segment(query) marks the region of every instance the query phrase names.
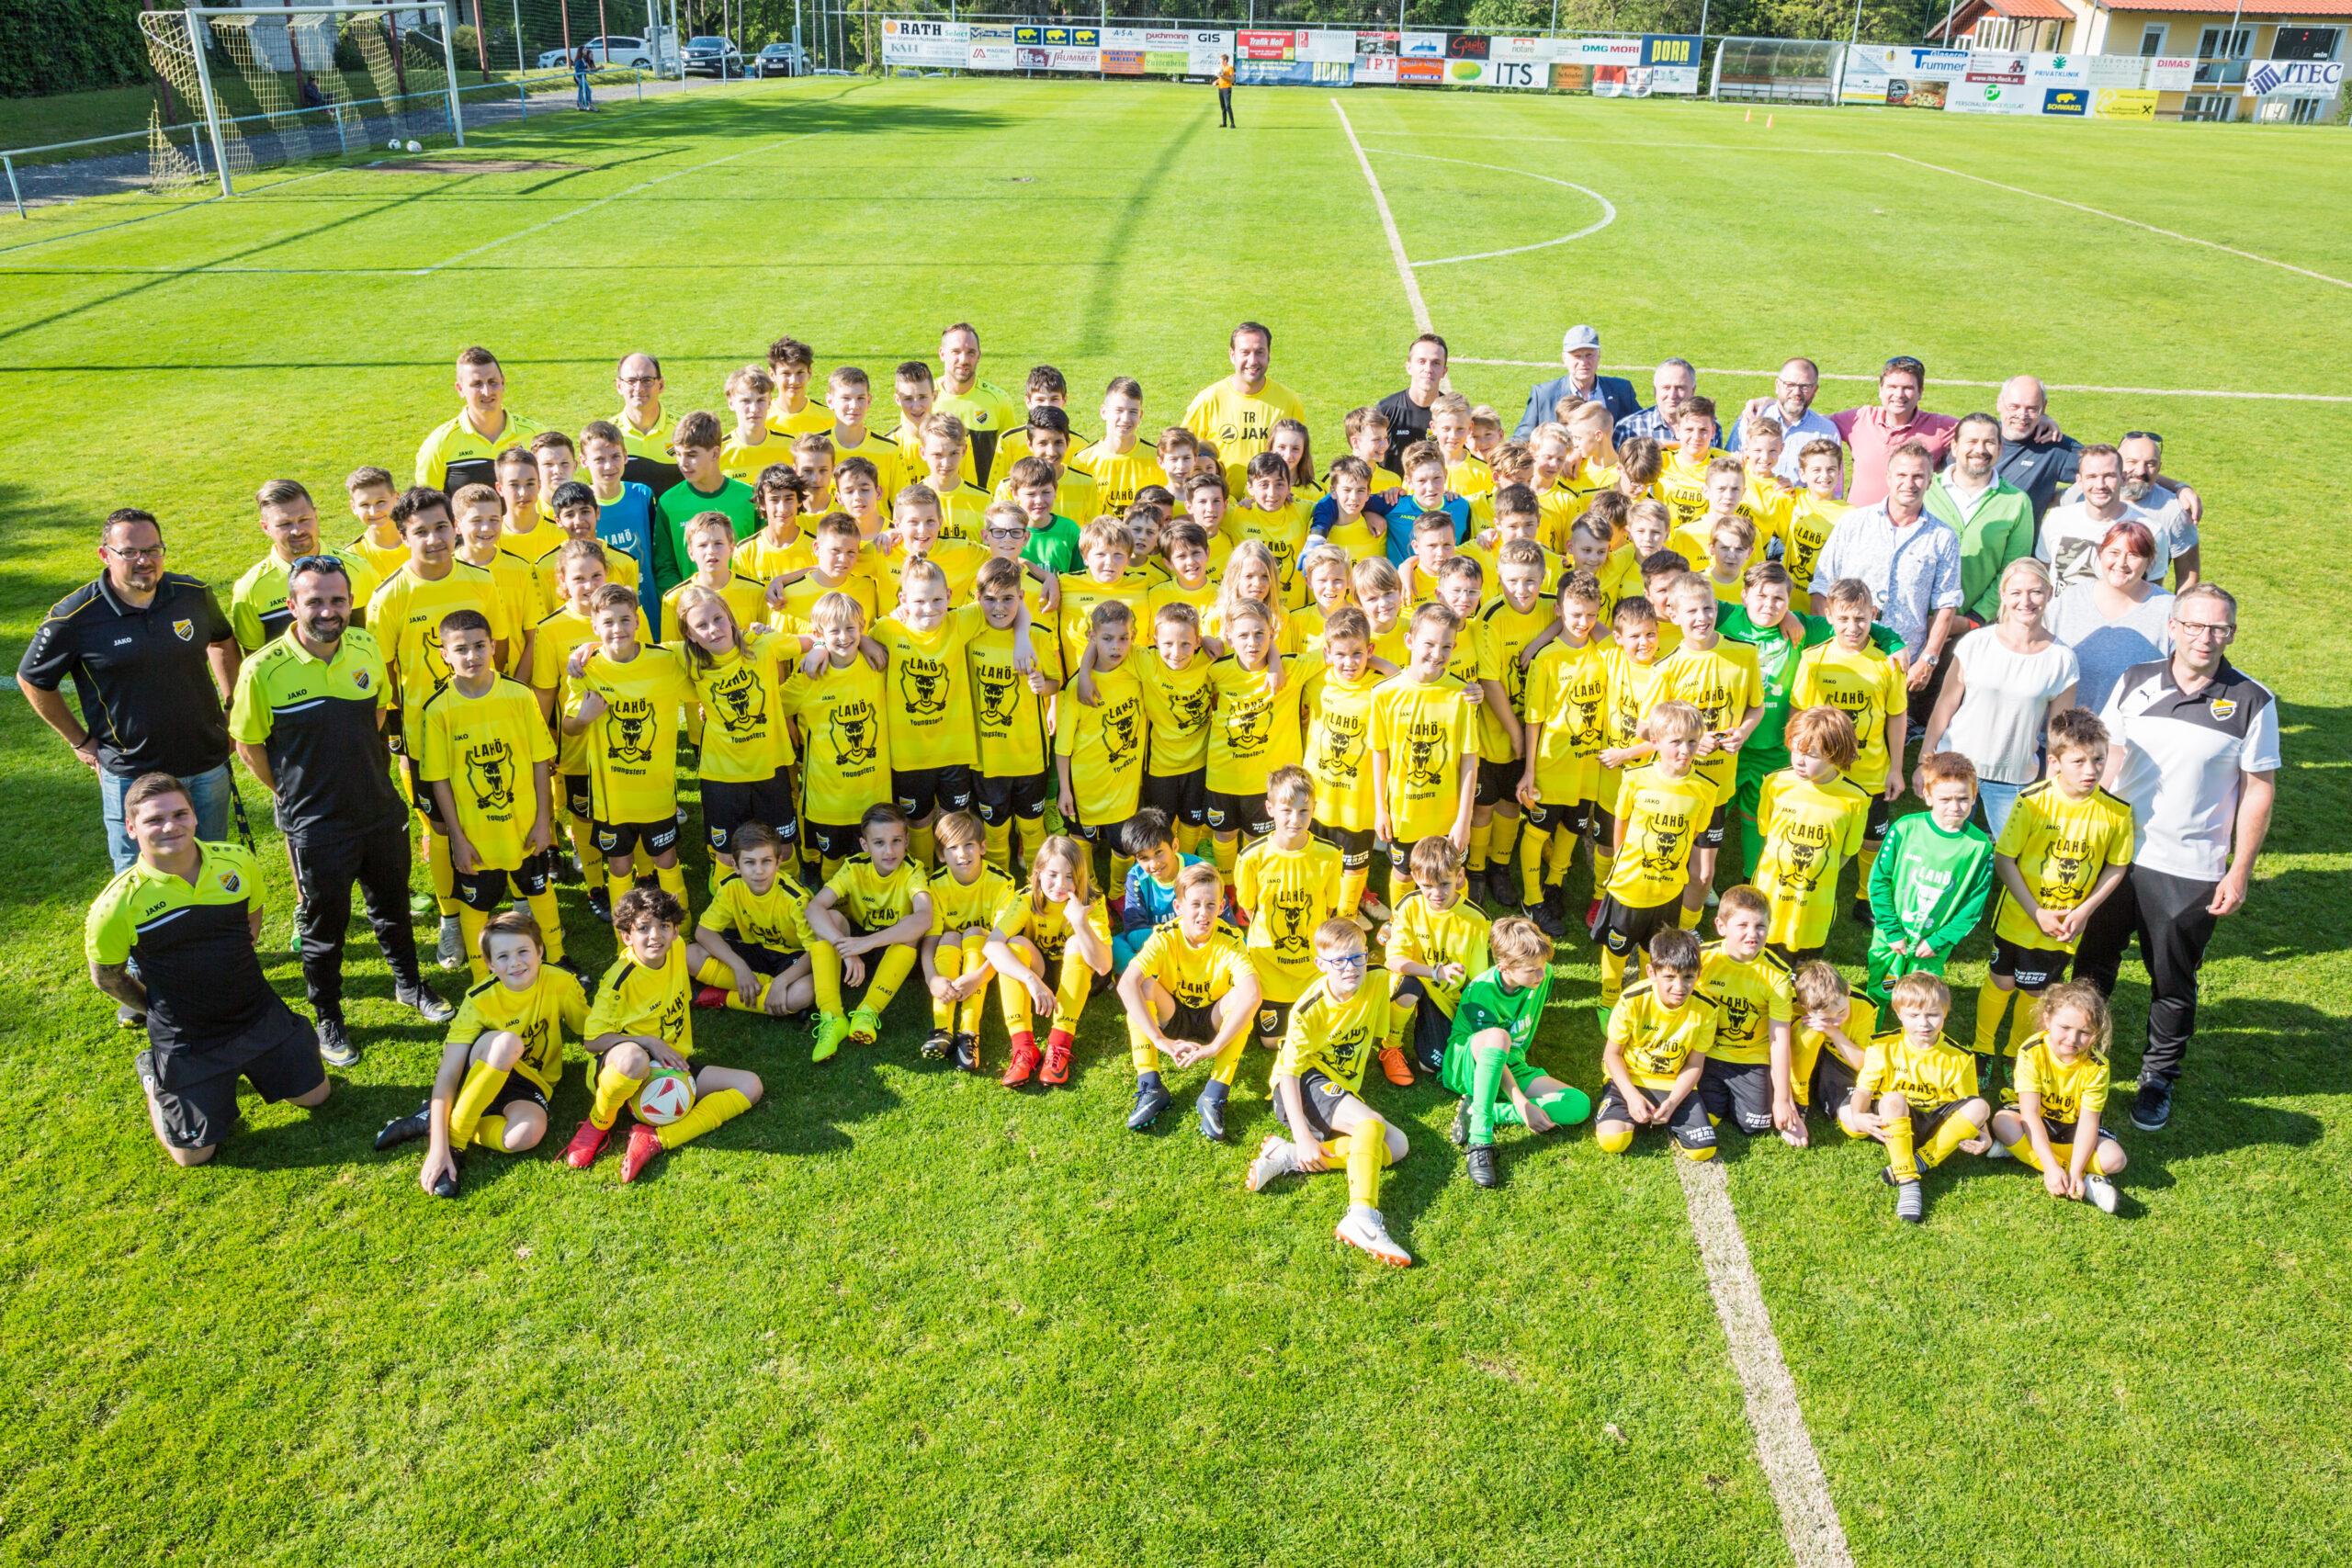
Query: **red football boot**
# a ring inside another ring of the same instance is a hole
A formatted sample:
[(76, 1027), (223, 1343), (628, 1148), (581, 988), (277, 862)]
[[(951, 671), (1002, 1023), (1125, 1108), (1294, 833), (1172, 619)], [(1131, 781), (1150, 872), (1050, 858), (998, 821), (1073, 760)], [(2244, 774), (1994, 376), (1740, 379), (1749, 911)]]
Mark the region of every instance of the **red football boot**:
[(639, 1122), (631, 1127), (621, 1166), (621, 1180), (625, 1183), (634, 1181), (663, 1149), (655, 1129)]
[(597, 1128), (591, 1120), (583, 1120), (563, 1152), (564, 1162), (577, 1169), (586, 1169), (594, 1163), (611, 1134), (611, 1128)]

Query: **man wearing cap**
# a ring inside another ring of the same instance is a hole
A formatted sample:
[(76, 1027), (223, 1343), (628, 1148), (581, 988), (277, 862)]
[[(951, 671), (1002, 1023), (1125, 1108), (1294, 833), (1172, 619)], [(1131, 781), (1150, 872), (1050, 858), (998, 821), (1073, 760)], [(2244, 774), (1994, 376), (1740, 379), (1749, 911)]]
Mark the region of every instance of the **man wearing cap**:
[(1696, 394), (1696, 370), (1690, 361), (1677, 356), (1661, 363), (1653, 375), (1654, 404), (1618, 418), (1612, 433), (1613, 442), (1621, 447), (1634, 437), (1649, 437), (1668, 447), (1679, 440), (1675, 426), (1683, 409)]
[[(1836, 424), (1812, 408), (1819, 388), (1820, 375), (1817, 365), (1808, 358), (1793, 357), (1786, 361), (1776, 375), (1774, 396), (1751, 400), (1744, 414), (1770, 421), (1781, 430), (1784, 439), (1781, 454), (1773, 473), (1794, 489), (1803, 488), (1801, 449), (1815, 438), (1845, 444)], [(1724, 449), (1737, 454), (1742, 448), (1741, 420), (1723, 433)]]
[(1409, 344), (1406, 365), (1408, 385), (1383, 399), (1375, 408), (1387, 430), (1387, 449), (1383, 467), (1402, 477), (1401, 455), (1408, 446), (1429, 438), (1431, 403), (1444, 388), (1450, 352), (1444, 340), (1433, 333), (1424, 333)]
[[(1614, 420), (1622, 420), (1639, 411), (1638, 398), (1631, 382), (1622, 378), (1598, 376), (1600, 347), (1598, 331), (1589, 324), (1577, 324), (1564, 334), (1561, 357), (1568, 374), (1532, 388), (1524, 412), (1511, 439), (1526, 442), (1537, 428), (1558, 418), (1557, 407), (1565, 398), (1602, 402)], [(1392, 457), (1396, 449), (1392, 441)]]

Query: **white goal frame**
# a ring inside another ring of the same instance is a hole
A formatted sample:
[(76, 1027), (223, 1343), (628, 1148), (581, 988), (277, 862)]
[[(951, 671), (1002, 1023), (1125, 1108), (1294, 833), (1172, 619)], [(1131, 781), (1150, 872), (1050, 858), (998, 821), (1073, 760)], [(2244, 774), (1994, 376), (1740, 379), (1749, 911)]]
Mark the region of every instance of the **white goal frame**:
[(187, 6), (189, 47), (203, 99), (202, 107), (223, 197), (235, 195), (220, 127), (220, 107), (212, 87), (208, 60), (211, 17), (287, 18), (312, 15), (347, 16), (439, 12), (443, 22), (441, 38), (451, 128), (458, 147), (465, 145), (454, 52), (455, 11), (450, 0), (413, 0), (407, 4), (298, 4), (260, 9), (217, 6)]

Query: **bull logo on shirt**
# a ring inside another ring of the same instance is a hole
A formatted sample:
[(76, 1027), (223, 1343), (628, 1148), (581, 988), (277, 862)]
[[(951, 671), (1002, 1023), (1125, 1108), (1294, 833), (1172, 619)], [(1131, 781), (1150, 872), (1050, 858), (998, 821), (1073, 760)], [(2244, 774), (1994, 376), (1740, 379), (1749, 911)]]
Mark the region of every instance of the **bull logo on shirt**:
[(1305, 890), (1283, 890), (1271, 893), (1265, 900), (1265, 907), (1273, 923), (1275, 953), (1285, 962), (1302, 962), (1308, 956), (1309, 946), (1307, 927), (1315, 913), (1314, 898)]
[(878, 756), (877, 714), (870, 704), (859, 703), (836, 709), (831, 716), (830, 725), (833, 749), (840, 764), (850, 767), (868, 766), (876, 762)]
[(1189, 692), (1170, 694), (1169, 709), (1180, 733), (1189, 734), (1200, 728), (1206, 723), (1209, 714), (1210, 694), (1204, 685)]
[(707, 710), (713, 712), (729, 736), (740, 739), (748, 737), (757, 728), (763, 693), (758, 674), (748, 667), (735, 672), (708, 689), (716, 704), (706, 704)]
[(2062, 841), (2052, 845), (2039, 901), (2046, 905), (2064, 899), (2070, 908), (2076, 897), (2075, 892), (2087, 863), (2087, 846), (2078, 841)]
[(984, 726), (1000, 730), (1009, 728), (1014, 716), (1013, 679), (990, 679), (991, 675), (1002, 672), (975, 666), (981, 719)]
[(1138, 748), (1138, 703), (1133, 699), (1117, 704), (1103, 712), (1102, 731), (1110, 765), (1114, 769), (1122, 769)]
[(1723, 1020), (1719, 1032), (1726, 1039), (1744, 1042), (1752, 1036), (1757, 1021), (1757, 1010), (1753, 1002), (1744, 998), (1733, 996), (1717, 998), (1723, 1009)]
[(935, 716), (945, 713), (948, 683), (944, 666), (937, 660), (917, 658), (900, 660), (898, 664), (902, 699), (910, 714), (926, 717)]
[(1679, 829), (1652, 830), (1649, 846), (1642, 860), (1644, 870), (1653, 875), (1664, 877), (1679, 873), (1684, 865), (1681, 851), (1684, 831)]
[(1408, 784), (1427, 787), (1442, 784), (1445, 732), (1442, 726), (1430, 723), (1416, 723), (1408, 731), (1406, 774)]
[(659, 1033), (664, 1041), (677, 1041), (684, 1036), (687, 1021), (688, 997), (685, 989), (682, 987), (664, 1004), (658, 1025)]
[(464, 759), (468, 784), (478, 809), (490, 813), (504, 813), (512, 808), (515, 800), (514, 777), (511, 750), (503, 740), (496, 740), (468, 748)]
[(1330, 714), (1324, 719), (1321, 760), (1326, 776), (1336, 784), (1351, 784), (1358, 779), (1363, 750), (1363, 722), (1359, 716)]
[(615, 761), (641, 764), (650, 763), (653, 758), (654, 707), (651, 701), (640, 698), (622, 698), (613, 701), (608, 711), (608, 757)]
[(1601, 701), (1596, 697), (1589, 700), (1579, 700), (1573, 704), (1570, 717), (1572, 747), (1580, 751), (1594, 751), (1600, 748), (1603, 738), (1600, 726)]
[(1818, 880), (1817, 862), (1821, 855), (1821, 846), (1812, 842), (1792, 840), (1784, 843), (1780, 859), (1783, 879), (1797, 889), (1809, 894)]
[(1271, 739), (1272, 714), (1268, 706), (1257, 706), (1237, 710), (1228, 725), (1228, 735), (1231, 752), (1236, 757), (1252, 757), (1265, 749)]

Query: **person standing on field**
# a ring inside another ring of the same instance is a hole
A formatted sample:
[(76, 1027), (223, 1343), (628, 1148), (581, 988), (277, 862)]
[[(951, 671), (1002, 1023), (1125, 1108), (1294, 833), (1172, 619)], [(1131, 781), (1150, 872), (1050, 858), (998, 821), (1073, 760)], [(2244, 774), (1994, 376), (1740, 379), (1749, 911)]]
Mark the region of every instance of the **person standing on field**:
[(1236, 79), (1231, 55), (1221, 55), (1219, 65), (1215, 80), (1219, 101), (1221, 118), (1220, 128), (1238, 128), (1232, 108), (1232, 93)]
[(1214, 445), (1233, 489), (1241, 489), (1238, 474), (1250, 458), (1269, 448), (1274, 422), (1284, 417), (1306, 423), (1305, 406), (1295, 392), (1270, 378), (1271, 329), (1260, 322), (1244, 321), (1229, 335), (1230, 375), (1202, 389), (1192, 400), (1182, 422), (1196, 436)]
[(1879, 400), (1876, 406), (1852, 409), (1827, 416), (1852, 454), (1851, 473), (1846, 501), (1858, 507), (1868, 507), (1887, 499), (1888, 464), (1893, 452), (1916, 444), (1927, 453), (1931, 471), (1944, 466), (1960, 423), (1953, 416), (1925, 412), (1919, 407), (1925, 381), (1924, 365), (1916, 358), (1898, 355), (1884, 363), (1879, 379)]
[(1406, 364), (1408, 385), (1385, 398), (1375, 407), (1388, 434), (1387, 453), (1382, 466), (1401, 478), (1401, 453), (1413, 444), (1428, 439), (1431, 421), (1430, 405), (1443, 391), (1449, 360), (1449, 349), (1444, 340), (1433, 333), (1423, 333), (1409, 344)]

